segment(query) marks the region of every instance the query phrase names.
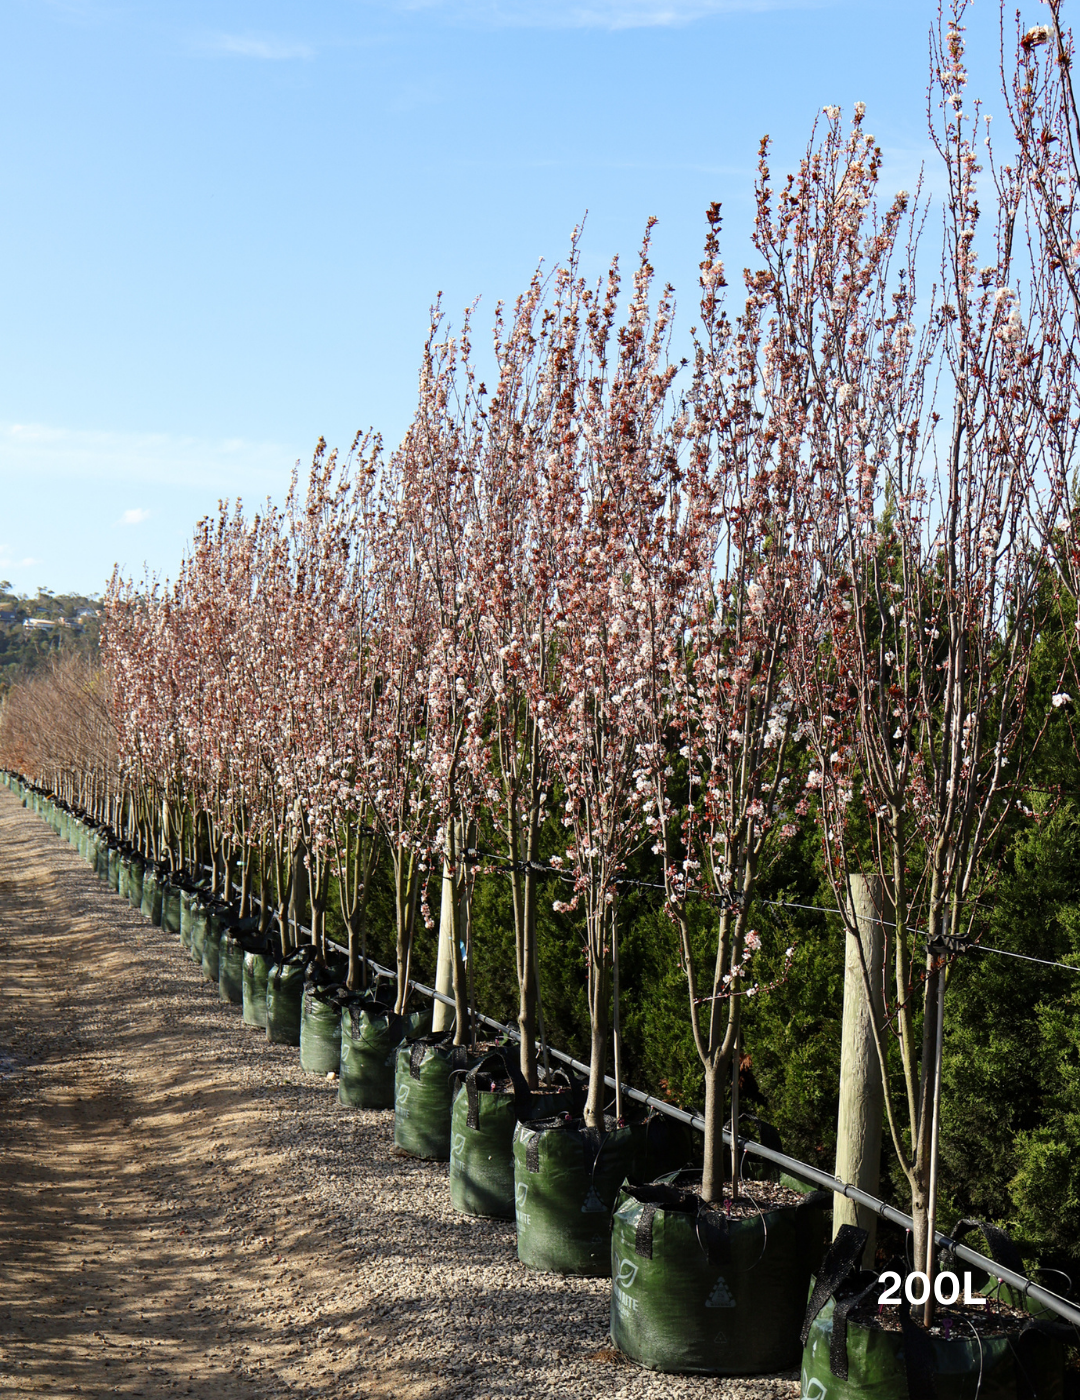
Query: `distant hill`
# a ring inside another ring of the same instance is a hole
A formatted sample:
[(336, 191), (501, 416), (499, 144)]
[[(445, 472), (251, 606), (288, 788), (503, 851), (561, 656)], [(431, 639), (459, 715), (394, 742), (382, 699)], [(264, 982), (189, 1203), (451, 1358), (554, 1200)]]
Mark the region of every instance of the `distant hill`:
[(0, 579), (0, 695), (24, 675), (47, 663), (50, 657), (75, 652), (96, 656), (101, 625), (100, 599), (78, 595), (57, 595), (46, 589), (31, 598), (12, 592), (10, 583)]

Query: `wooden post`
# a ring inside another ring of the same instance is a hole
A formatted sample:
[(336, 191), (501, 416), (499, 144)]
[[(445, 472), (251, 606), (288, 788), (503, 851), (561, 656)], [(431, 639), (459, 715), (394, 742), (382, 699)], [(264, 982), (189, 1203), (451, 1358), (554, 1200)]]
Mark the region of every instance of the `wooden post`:
[[(883, 1001), (883, 979), (890, 930), (885, 922), (892, 917), (881, 877), (850, 876), (851, 906), (859, 931), (858, 939), (849, 931), (846, 940), (845, 974), (838, 1124), (835, 1175), (877, 1197), (879, 1184), (883, 1106), (883, 1087), (859, 957), (860, 940), (873, 991), (875, 1009), (880, 1017)], [(868, 1230), (863, 1267), (873, 1268), (876, 1248), (876, 1214), (837, 1193), (834, 1198), (834, 1237), (844, 1223)]]
[[(453, 998), (453, 978), (454, 956), (453, 939), (455, 890), (447, 861), (444, 857), (443, 879), (436, 967), (435, 991)], [(441, 1034), (449, 1031), (455, 1020), (454, 1007), (436, 999), (433, 1003), (432, 1033)]]

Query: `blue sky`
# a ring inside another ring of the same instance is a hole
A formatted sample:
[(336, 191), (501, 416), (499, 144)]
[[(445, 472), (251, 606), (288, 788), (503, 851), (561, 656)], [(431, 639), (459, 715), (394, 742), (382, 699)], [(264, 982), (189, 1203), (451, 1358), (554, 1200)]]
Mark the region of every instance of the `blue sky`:
[[(653, 260), (660, 278), (676, 284), (685, 325), (691, 322), (706, 205), (722, 200), (728, 272), (745, 264), (757, 143), (766, 131), (775, 141), (774, 172), (794, 164), (824, 103), (867, 102), (867, 125), (886, 151), (886, 191), (912, 186), (929, 151), (926, 130), (927, 37), (937, 6), (917, 0), (806, 3), (724, 0), (322, 0), (252, 4), (185, 0), (4, 0), (0, 8), (0, 182), (0, 574), (19, 590), (100, 591), (113, 565), (173, 575), (195, 522), (223, 497), (282, 498), (295, 460), (307, 461), (320, 434), (340, 445), (371, 425), (395, 444), (409, 420), (429, 305), (440, 290), (451, 314), (482, 295), (478, 324), (525, 286), (537, 260), (558, 261), (587, 210), (584, 267), (598, 274), (614, 252), (632, 259), (649, 214), (659, 217)], [(978, 87), (991, 95), (997, 72), (997, 8), (981, 0), (968, 28)], [(1030, 0), (1031, 23), (1046, 14)]]

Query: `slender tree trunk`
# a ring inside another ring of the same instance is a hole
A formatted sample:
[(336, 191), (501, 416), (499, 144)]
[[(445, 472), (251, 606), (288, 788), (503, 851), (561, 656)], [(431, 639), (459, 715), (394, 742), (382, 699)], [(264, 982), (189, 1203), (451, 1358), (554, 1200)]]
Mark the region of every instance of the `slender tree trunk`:
[(705, 1122), (702, 1197), (706, 1202), (718, 1202), (723, 1198), (724, 1178), (724, 1151), (723, 1132), (726, 1103), (726, 1058), (715, 1051), (704, 1068), (705, 1090), (704, 1118)]
[(469, 1037), (471, 1020), (468, 1003), (466, 970), (461, 938), (463, 906), (466, 896), (462, 858), (462, 825), (457, 818), (451, 818), (447, 825), (447, 856), (451, 866), (451, 931), (453, 982), (455, 1013), (454, 1045), (464, 1045)]
[(521, 930), (519, 961), (519, 1003), (518, 1024), (520, 1032), (520, 1068), (531, 1088), (537, 1088), (539, 1083), (536, 1060), (536, 1039), (538, 1004), (538, 960), (536, 942), (536, 880), (533, 867), (539, 856), (539, 808), (535, 796), (530, 808), (526, 852), (526, 868), (522, 885)]
[(604, 1128), (604, 1109), (607, 1091), (605, 1082), (609, 1017), (609, 993), (608, 969), (603, 950), (602, 910), (590, 911), (590, 959), (589, 994), (591, 1033), (589, 1086), (585, 1110), (586, 1126), (600, 1129)]

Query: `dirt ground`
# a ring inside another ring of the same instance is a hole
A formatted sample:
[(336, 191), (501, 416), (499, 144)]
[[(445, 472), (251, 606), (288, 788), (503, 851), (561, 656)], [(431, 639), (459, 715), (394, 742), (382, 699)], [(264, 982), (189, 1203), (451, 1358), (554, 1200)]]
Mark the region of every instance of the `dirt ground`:
[(430, 1387), (385, 1359), (387, 1331), (364, 1325), (364, 1301), (350, 1285), (350, 1252), (329, 1258), (262, 1128), (262, 1105), (235, 1076), (220, 1072), (213, 1047), (173, 1022), (176, 1000), (132, 973), (132, 938), (145, 936), (146, 922), (98, 885), (74, 852), (0, 787), (0, 1395), (69, 1397), (193, 1395), (211, 1400), (284, 1395), (422, 1396)]

